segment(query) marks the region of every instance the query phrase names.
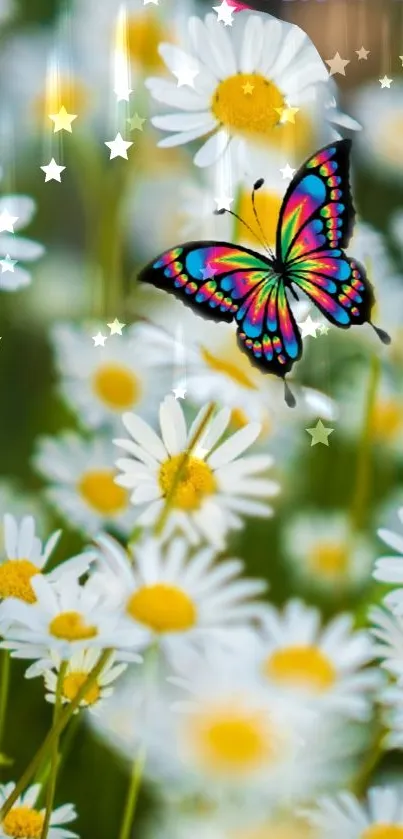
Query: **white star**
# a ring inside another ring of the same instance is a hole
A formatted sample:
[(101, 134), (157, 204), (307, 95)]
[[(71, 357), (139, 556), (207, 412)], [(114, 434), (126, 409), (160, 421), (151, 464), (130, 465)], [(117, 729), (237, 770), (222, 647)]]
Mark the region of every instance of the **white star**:
[(122, 82), (121, 84), (115, 86), (114, 91), (117, 97), (117, 101), (129, 101), (130, 94), (133, 92), (126, 82), (126, 84)]
[(316, 338), (316, 332), (319, 327), (319, 325), (313, 322), (311, 316), (308, 316), (303, 323), (297, 323), (301, 331), (301, 337), (304, 338), (310, 336)]
[(47, 166), (43, 166), (39, 167), (45, 172), (45, 183), (51, 180), (55, 180), (61, 183), (61, 172), (65, 170), (66, 166), (59, 166), (53, 157), (50, 162)]
[(344, 60), (337, 51), (333, 59), (326, 60), (326, 62), (330, 68), (330, 76), (338, 73), (345, 76), (346, 75), (345, 71), (345, 67), (350, 63), (350, 60)]
[(10, 215), (9, 211), (5, 208), (0, 215), (0, 233), (5, 231), (14, 233), (14, 224), (18, 219), (18, 217), (14, 217)]
[(150, 4), (151, 3), (158, 6), (159, 0), (143, 0), (143, 5), (145, 6)]
[(363, 46), (359, 49), (361, 50), (356, 50), (356, 54), (357, 54), (359, 60), (367, 60), (367, 58), (370, 53), (370, 51), (365, 49), (365, 47)]
[(120, 323), (118, 319), (116, 317), (115, 319), (112, 323), (108, 323), (107, 325), (110, 329), (111, 335), (115, 334), (122, 335), (122, 331), (126, 324)]
[(285, 179), (292, 179), (295, 173), (296, 169), (294, 169), (287, 163), (285, 167), (280, 169), (280, 171), (282, 174), (282, 178)]
[(213, 7), (213, 10), (217, 12), (217, 22), (223, 21), (225, 26), (232, 25), (233, 21), (233, 16), (235, 9), (235, 7), (229, 5), (227, 0), (222, 0), (221, 5)]
[(390, 87), (393, 81), (393, 79), (387, 77), (386, 73), (385, 76), (381, 79), (379, 79), (381, 86), (381, 88), (389, 88), (390, 90)]
[(186, 393), (186, 391), (184, 387), (178, 386), (177, 388), (173, 388), (173, 393), (175, 397), (176, 400), (181, 399), (185, 399)]
[(330, 328), (329, 327), (327, 324), (320, 324), (318, 328), (320, 334), (324, 335), (328, 334)]
[(214, 199), (217, 205), (217, 209), (218, 211), (223, 210), (231, 211), (231, 204), (233, 203), (234, 199), (234, 198), (226, 196), (222, 196), (220, 197), (215, 197)]
[(105, 141), (105, 145), (110, 148), (110, 161), (118, 156), (128, 160), (127, 149), (133, 145), (133, 143), (128, 141), (124, 141), (119, 131), (113, 141)]
[(101, 332), (98, 332), (97, 335), (93, 336), (92, 339), (94, 342), (94, 346), (97, 347), (99, 346), (104, 347), (108, 336), (104, 336)]
[(1, 269), (1, 273), (10, 272), (14, 273), (14, 267), (16, 263), (17, 265), (17, 260), (15, 260), (11, 259), (10, 255), (8, 253), (4, 258), (0, 260)]
[(194, 80), (199, 73), (199, 69), (193, 69), (190, 67), (184, 67), (174, 71), (172, 71), (177, 79), (177, 86), (180, 87), (186, 85), (194, 88)]

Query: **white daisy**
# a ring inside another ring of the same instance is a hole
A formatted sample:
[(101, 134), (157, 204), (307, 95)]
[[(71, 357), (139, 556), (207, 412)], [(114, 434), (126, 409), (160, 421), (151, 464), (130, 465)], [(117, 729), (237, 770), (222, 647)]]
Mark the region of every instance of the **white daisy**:
[(204, 548), (191, 555), (184, 540), (176, 539), (165, 549), (155, 540), (148, 538), (132, 545), (129, 554), (112, 538), (103, 535), (94, 540), (100, 545), (99, 560), (95, 576), (102, 590), (115, 593), (127, 628), (140, 626), (148, 632), (150, 642), (157, 641), (169, 658), (175, 662), (176, 657), (184, 655), (189, 646), (201, 648), (212, 643), (232, 647), (237, 647), (239, 634), (259, 617), (264, 605), (253, 599), (267, 588), (265, 581), (240, 578), (244, 563), (236, 559), (216, 561), (213, 548)]
[[(36, 526), (35, 519), (31, 516), (23, 517), (20, 523), (11, 514), (4, 514), (4, 529), (5, 557), (0, 560), (0, 600), (10, 598), (17, 598), (28, 603), (35, 603), (36, 597), (32, 584), (32, 579), (45, 571), (45, 567), (59, 540), (62, 531), (55, 531), (44, 545), (35, 534)], [(87, 551), (59, 564), (54, 570), (46, 573), (47, 578), (51, 583), (67, 576), (77, 579), (87, 571), (94, 555)]]
[[(133, 660), (129, 653), (113, 653), (80, 703), (80, 708), (87, 708), (91, 711), (97, 713), (103, 705), (112, 695), (114, 691), (112, 685), (122, 674), (127, 668), (127, 661)], [(61, 689), (61, 701), (65, 704), (73, 701), (89, 675), (98, 662), (101, 654), (95, 649), (86, 650), (84, 649), (74, 654), (68, 662), (63, 677)], [(25, 674), (26, 678), (33, 678), (39, 675), (43, 676), (46, 690), (45, 699), (51, 703), (55, 703), (58, 680), (62, 660), (59, 654), (52, 652), (50, 659), (37, 661), (27, 669)]]
[(134, 518), (127, 491), (115, 483), (116, 470), (114, 464), (116, 453), (108, 438), (99, 436), (91, 440), (85, 440), (75, 433), (67, 432), (56, 438), (40, 438), (33, 464), (37, 470), (51, 485), (45, 492), (47, 499), (63, 516), (83, 533), (92, 535), (104, 528), (113, 527), (125, 536), (134, 528)]
[(7, 256), (18, 262), (9, 270), (3, 270), (0, 274), (0, 290), (9, 291), (15, 291), (30, 284), (31, 280), (31, 274), (19, 264), (25, 261), (29, 262), (38, 260), (44, 253), (44, 248), (41, 244), (18, 235), (18, 231), (29, 224), (35, 212), (35, 202), (29, 196), (7, 195), (0, 198), (0, 215), (6, 211), (16, 220), (12, 226), (14, 232), (8, 231), (0, 233), (0, 260)]
[(266, 517), (273, 512), (266, 500), (279, 492), (278, 484), (260, 475), (272, 464), (272, 458), (266, 455), (239, 457), (256, 441), (261, 429), (258, 423), (250, 423), (216, 448), (229, 423), (231, 413), (226, 409), (219, 411), (214, 418), (209, 420), (196, 444), (191, 451), (182, 474), (177, 475), (185, 454), (201, 424), (207, 418), (206, 408), (202, 408), (188, 431), (181, 406), (173, 396), (167, 396), (160, 408), (161, 439), (137, 414), (124, 414), (123, 423), (133, 440), (116, 440), (116, 444), (125, 450), (131, 457), (120, 458), (116, 463), (122, 474), (115, 480), (119, 485), (132, 491), (131, 500), (133, 505), (148, 504), (137, 520), (138, 525), (154, 525), (158, 520), (174, 487), (169, 518), (165, 531), (167, 535), (178, 529), (183, 532), (192, 544), (197, 544), (202, 536), (218, 548), (223, 548), (228, 530), (242, 527), (242, 514)]
[[(378, 81), (371, 82), (359, 89), (351, 100), (351, 108), (354, 115), (363, 126), (362, 134), (357, 136), (360, 157), (375, 173), (377, 169), (380, 176), (388, 176), (393, 179), (403, 177), (403, 161), (401, 153), (401, 144), (403, 85), (402, 81), (396, 76), (389, 90), (382, 90)], [(373, 113), (377, 113), (377, 118), (373, 119)]]
[[(369, 750), (370, 726), (348, 722), (345, 717), (306, 716), (297, 697), (285, 697), (285, 709), (296, 721), (302, 713), (304, 723), (303, 742), (282, 793), (269, 800), (258, 784), (255, 796), (249, 783), (234, 797), (226, 785), (227, 795), (215, 772), (209, 774), (209, 768), (201, 769), (199, 755), (188, 754), (182, 743), (187, 730), (186, 723), (178, 714), (177, 706), (178, 696), (176, 680), (167, 682), (167, 676), (173, 676), (167, 661), (160, 657), (156, 671), (152, 675), (151, 688), (146, 698), (143, 666), (135, 668), (119, 682), (113, 695), (96, 717), (92, 716), (90, 722), (100, 737), (108, 742), (109, 747), (132, 763), (138, 751), (139, 744), (146, 741), (148, 758), (145, 772), (150, 779), (164, 781), (165, 798), (189, 797), (192, 802), (195, 794), (212, 803), (229, 805), (236, 825), (248, 815), (254, 820), (284, 806), (307, 800), (329, 789), (336, 790), (351, 783), (362, 763), (364, 751)], [(175, 656), (175, 670), (190, 678), (201, 705), (209, 709), (215, 698), (218, 712), (226, 700), (231, 709), (229, 696), (235, 699), (238, 692), (255, 695), (270, 708), (273, 697), (271, 686), (251, 678), (250, 659), (253, 659), (254, 648), (252, 639), (249, 647), (241, 643), (233, 655), (225, 654), (224, 664), (218, 663), (213, 673), (208, 663), (206, 673), (205, 658), (211, 660), (212, 650), (206, 650), (202, 658), (188, 650), (182, 658)], [(248, 730), (244, 748), (241, 737), (234, 741), (239, 747), (239, 761), (243, 751), (247, 765)], [(201, 690), (195, 683), (196, 673), (200, 673), (200, 680), (206, 683)], [(230, 666), (235, 668), (232, 676), (223, 675)], [(275, 700), (276, 709), (282, 701), (277, 693)], [(191, 707), (186, 703), (186, 710), (197, 709), (193, 700)], [(253, 800), (253, 809), (246, 808)], [(225, 725), (222, 732), (223, 741), (225, 737)], [(234, 750), (234, 763), (238, 756)]]
[(180, 699), (175, 705), (176, 713), (172, 716), (172, 737), (159, 745), (160, 774), (169, 778), (186, 773), (189, 777), (189, 783), (201, 787), (205, 785), (212, 797), (219, 796), (225, 790), (237, 790), (244, 796), (256, 796), (263, 791), (268, 804), (280, 806), (294, 791), (298, 761), (304, 749), (304, 743), (314, 718), (283, 697), (279, 699), (256, 680), (248, 677), (245, 669), (237, 656), (223, 656), (212, 652), (205, 659), (191, 658), (185, 662), (182, 671), (172, 681), (187, 692), (186, 699)]
[[(0, 823), (0, 839), (9, 839), (13, 837), (23, 839), (36, 839), (40, 837), (45, 817), (45, 809), (36, 809), (35, 805), (41, 791), (41, 784), (34, 784), (28, 788), (17, 800), (6, 816)], [(69, 823), (78, 818), (73, 804), (65, 804), (52, 811), (50, 819), (50, 826), (47, 835), (48, 839), (68, 839), (79, 835), (66, 828)], [(14, 781), (0, 786), (0, 809), (16, 787)]]
[(5, 639), (0, 646), (9, 649), (14, 657), (26, 659), (49, 658), (54, 651), (64, 660), (70, 659), (77, 652), (92, 648), (98, 650), (107, 648), (126, 649), (135, 649), (142, 645), (146, 639), (146, 633), (139, 627), (128, 630), (122, 625), (120, 615), (112, 602), (108, 602), (107, 597), (91, 585), (91, 580), (81, 587), (76, 580), (64, 578), (52, 584), (42, 575), (37, 575), (31, 580), (37, 601), (29, 605), (15, 598), (9, 598), (0, 605), (0, 625)]
[[(373, 573), (374, 578), (380, 581), (390, 584), (396, 584), (401, 587), (403, 583), (403, 535), (386, 528), (379, 528), (378, 533), (379, 537), (388, 547), (397, 552), (398, 555), (384, 556), (378, 559), (375, 564), (375, 569)], [(403, 588), (400, 588), (393, 593), (393, 600), (399, 600), (403, 594)], [(403, 506), (396, 511), (401, 525), (403, 525)]]
[(61, 382), (60, 389), (68, 404), (78, 413), (84, 424), (92, 428), (97, 428), (105, 424), (114, 424), (125, 410), (138, 410), (150, 420), (155, 414), (160, 400), (167, 391), (167, 375), (162, 375), (157, 367), (150, 365), (143, 341), (135, 326), (123, 328), (122, 335), (110, 335), (103, 349), (94, 346), (90, 336), (95, 335), (98, 327), (82, 328), (67, 324), (59, 324), (52, 330), (52, 339), (55, 351), (58, 371)]
[[(302, 30), (269, 15), (237, 15), (229, 34), (218, 21), (216, 14), (208, 14), (203, 21), (193, 16), (189, 21), (190, 53), (169, 44), (161, 44), (160, 53), (171, 73), (184, 66), (198, 70), (192, 89), (177, 86), (177, 82), (155, 77), (147, 79), (146, 84), (155, 100), (178, 109), (178, 113), (155, 117), (152, 122), (156, 127), (173, 133), (159, 144), (164, 147), (180, 145), (210, 135), (194, 158), (195, 164), (202, 167), (214, 164), (226, 151), (237, 162), (247, 158), (248, 143), (269, 145), (275, 154), (298, 153), (302, 146), (305, 151), (316, 144), (312, 137), (321, 121), (325, 124), (329, 114), (324, 107), (324, 98), (331, 98), (328, 72), (316, 49)], [(356, 128), (358, 124), (333, 110), (332, 119)], [(246, 85), (253, 86), (251, 95), (242, 89)]]
[(400, 839), (403, 835), (403, 807), (400, 790), (389, 787), (374, 787), (369, 789), (366, 803), (362, 805), (353, 794), (347, 791), (341, 793), (333, 797), (324, 797), (318, 800), (316, 807), (307, 814), (313, 826), (319, 830), (321, 839), (381, 839)]
[(351, 535), (349, 518), (346, 513), (336, 512), (325, 515), (314, 512), (307, 512), (290, 519), (282, 534), (284, 556), (293, 572), (306, 586), (332, 595), (369, 582), (374, 558), (374, 550), (370, 541), (362, 534)]
[(290, 600), (285, 606), (282, 612), (268, 605), (263, 615), (262, 625), (255, 648), (254, 658), (260, 674), (273, 688), (281, 693), (299, 697), (318, 712), (335, 712), (352, 719), (367, 719), (371, 710), (371, 695), (379, 684), (379, 674), (375, 669), (365, 667), (373, 659), (372, 644), (369, 634), (365, 631), (353, 632), (353, 619), (349, 614), (340, 615), (321, 628), (321, 615), (319, 610), (307, 606), (299, 600)]

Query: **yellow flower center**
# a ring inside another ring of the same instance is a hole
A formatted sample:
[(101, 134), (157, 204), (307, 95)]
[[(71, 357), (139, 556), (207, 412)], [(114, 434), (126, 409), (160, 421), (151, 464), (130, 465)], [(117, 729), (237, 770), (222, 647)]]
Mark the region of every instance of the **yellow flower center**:
[(90, 639), (96, 637), (98, 633), (97, 627), (86, 624), (83, 615), (74, 611), (63, 612), (53, 618), (49, 625), (49, 632), (55, 637), (64, 640), (73, 641)]
[(375, 824), (364, 831), (361, 835), (361, 839), (403, 839), (403, 825), (383, 824)]
[(375, 407), (373, 414), (372, 425), (375, 438), (386, 440), (396, 437), (400, 432), (403, 425), (403, 412), (402, 407), (397, 400), (390, 399), (386, 399), (378, 402)]
[(44, 820), (44, 814), (39, 813), (38, 811), (27, 806), (18, 806), (11, 809), (4, 819), (1, 824), (1, 829), (6, 836), (15, 837), (19, 839), (40, 839)]
[(260, 766), (263, 762), (274, 760), (281, 752), (281, 746), (275, 732), (268, 724), (267, 717), (263, 713), (242, 708), (218, 708), (208, 713), (194, 714), (189, 721), (190, 728), (189, 733), (195, 747), (205, 767), (213, 771), (223, 772), (242, 773), (252, 771)]
[[(203, 359), (209, 368), (216, 372), (222, 373), (230, 378), (242, 387), (248, 389), (253, 390), (257, 389), (256, 385), (251, 378), (247, 364), (244, 370), (244, 359), (238, 359), (238, 355), (236, 355), (236, 364), (231, 358), (233, 359), (235, 350), (233, 346), (224, 349), (220, 356), (216, 356), (202, 346), (201, 353)], [(236, 346), (235, 348), (240, 356), (240, 352)]]
[[(173, 486), (175, 486), (172, 502), (172, 506), (185, 510), (195, 510), (199, 508), (204, 498), (216, 492), (217, 486), (213, 471), (204, 461), (191, 456), (182, 467), (183, 455), (179, 454), (162, 463), (159, 473), (159, 484), (164, 496), (170, 495)], [(178, 468), (180, 472), (178, 479)]]
[[(276, 242), (276, 234), (277, 222), (282, 201), (282, 197), (277, 193), (270, 192), (265, 190), (260, 190), (256, 193), (255, 200), (256, 209), (263, 230), (265, 239), (268, 244), (274, 246)], [(258, 226), (253, 211), (250, 192), (242, 188), (237, 213), (250, 227), (255, 235), (254, 235), (245, 227), (240, 222), (236, 222), (236, 239), (244, 241), (255, 247), (257, 242), (261, 240), (262, 236)]]
[(296, 645), (274, 651), (266, 661), (264, 665), (265, 674), (279, 683), (291, 686), (300, 686), (309, 688), (318, 693), (324, 692), (333, 686), (336, 680), (336, 672), (332, 663), (318, 647), (306, 645)]
[(37, 119), (43, 119), (52, 126), (48, 118), (50, 114), (57, 114), (63, 105), (68, 113), (81, 115), (83, 113), (89, 101), (90, 97), (89, 91), (78, 80), (65, 78), (62, 77), (53, 81), (49, 79), (47, 85), (46, 91), (42, 93), (34, 100), (33, 105), (34, 114)]
[(118, 411), (128, 409), (139, 401), (140, 391), (139, 381), (135, 375), (128, 369), (120, 365), (111, 363), (101, 366), (95, 373), (93, 380), (93, 387), (98, 398), (110, 408)]
[(325, 577), (339, 577), (344, 575), (348, 568), (349, 558), (345, 545), (330, 543), (322, 542), (324, 543), (317, 543), (313, 548), (311, 552), (310, 563), (312, 571), (316, 571), (321, 575)]
[[(259, 74), (252, 74), (240, 73), (234, 76), (227, 77), (219, 83), (214, 93), (211, 107), (214, 115), (220, 123), (229, 128), (237, 131), (263, 135), (267, 136), (279, 122), (280, 116), (275, 109), (284, 107), (285, 100), (275, 84)], [(248, 84), (254, 86), (251, 94), (245, 95), (244, 86)]]
[[(73, 701), (81, 688), (88, 677), (88, 673), (76, 672), (72, 672), (64, 677), (62, 691), (63, 697), (67, 699), (69, 702)], [(93, 705), (98, 701), (100, 694), (100, 689), (97, 683), (94, 683), (86, 692), (83, 701), (88, 705)]]
[(159, 71), (163, 69), (165, 65), (161, 57), (158, 52), (158, 47), (161, 42), (166, 42), (170, 40), (157, 15), (151, 11), (142, 11), (141, 14), (133, 15), (128, 18), (127, 25), (128, 47), (130, 59), (139, 65), (145, 73)]
[(125, 489), (115, 484), (114, 480), (116, 473), (111, 470), (95, 470), (87, 472), (83, 475), (78, 485), (78, 490), (88, 504), (97, 512), (103, 515), (109, 515), (116, 514), (124, 510), (128, 502), (128, 495)]
[(7, 560), (0, 566), (0, 599), (10, 597), (14, 597), (29, 603), (34, 603), (37, 599), (31, 584), (32, 577), (40, 573), (38, 567), (28, 560), (24, 559)]
[(186, 593), (177, 587), (162, 583), (157, 583), (140, 589), (131, 596), (127, 604), (127, 611), (130, 616), (141, 623), (146, 625), (156, 632), (179, 632), (187, 630), (194, 626), (197, 619), (196, 609), (192, 601)]
[[(299, 110), (294, 123), (288, 121), (280, 123), (281, 114), (274, 110), (286, 108), (285, 98), (275, 84), (260, 74), (239, 73), (221, 81), (216, 88), (211, 104), (211, 109), (218, 122), (231, 131), (251, 136), (256, 141), (266, 141), (270, 137), (270, 144), (280, 147), (286, 158), (291, 154), (299, 156), (308, 155), (312, 141), (312, 124), (308, 116)], [(243, 87), (249, 84), (253, 86), (252, 93), (246, 95)]]

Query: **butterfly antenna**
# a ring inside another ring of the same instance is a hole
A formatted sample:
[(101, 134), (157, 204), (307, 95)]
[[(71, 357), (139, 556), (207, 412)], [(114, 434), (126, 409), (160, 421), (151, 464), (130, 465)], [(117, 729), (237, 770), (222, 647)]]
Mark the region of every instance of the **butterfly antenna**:
[(223, 209), (213, 211), (215, 215), (223, 215), (225, 212), (237, 219), (245, 228), (249, 230), (253, 237), (256, 238), (264, 249), (264, 250), (269, 251), (270, 258), (272, 255), (269, 250), (264, 240), (261, 240), (256, 234), (247, 222), (246, 222), (236, 213), (231, 210)]
[(264, 183), (264, 179), (262, 178), (255, 182), (252, 193), (252, 205), (254, 216), (256, 220), (257, 224), (262, 236), (266, 248), (272, 259), (276, 257), (275, 256), (265, 239), (265, 235), (256, 209), (255, 200), (255, 195), (256, 191), (262, 187)]
[(391, 343), (391, 338), (389, 334), (385, 331), (376, 326), (371, 322), (370, 323), (370, 324), (380, 339), (383, 344), (388, 345)]
[(292, 408), (296, 407), (296, 399), (289, 386), (285, 379), (284, 380), (284, 398), (286, 403), (288, 407)]

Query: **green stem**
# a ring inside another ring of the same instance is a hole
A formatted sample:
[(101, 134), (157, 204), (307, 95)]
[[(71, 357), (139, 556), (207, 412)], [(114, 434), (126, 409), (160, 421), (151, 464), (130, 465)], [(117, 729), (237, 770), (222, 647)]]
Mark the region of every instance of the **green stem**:
[[(146, 747), (143, 739), (132, 766), (131, 776), (118, 839), (129, 839), (134, 819), (135, 812), (146, 760)], [(147, 651), (143, 667), (145, 668), (144, 685), (144, 704), (146, 715), (151, 704), (156, 678), (156, 669), (159, 658), (159, 644), (157, 640)], [(146, 718), (144, 724), (145, 731), (148, 726), (148, 722)]]
[(363, 425), (358, 454), (355, 484), (350, 511), (350, 519), (352, 532), (359, 530), (364, 525), (370, 492), (371, 478), (371, 457), (373, 429), (373, 418), (381, 372), (381, 362), (377, 356), (372, 356)]
[(0, 755), (2, 751), (6, 718), (8, 699), (10, 682), (11, 658), (8, 650), (2, 650), (0, 654), (1, 660), (0, 705)]
[[(77, 712), (68, 725), (63, 736), (59, 750), (57, 772), (59, 774), (63, 765), (66, 761), (69, 755), (81, 721), (81, 715)], [(39, 772), (35, 773), (34, 782), (40, 785), (42, 789), (44, 788), (47, 783), (49, 776), (52, 762), (48, 761)], [(38, 808), (38, 804), (42, 799), (42, 793), (40, 793), (37, 800), (36, 805)]]
[(133, 764), (128, 792), (125, 804), (121, 828), (119, 835), (119, 839), (129, 839), (133, 822), (140, 787), (143, 775), (146, 757), (146, 749), (144, 743), (139, 750), (136, 759)]
[(66, 727), (69, 721), (89, 690), (96, 681), (97, 677), (102, 671), (112, 654), (113, 650), (107, 648), (103, 653), (72, 701), (61, 713), (46, 736), (43, 742), (18, 781), (13, 791), (3, 805), (0, 811), (0, 822), (3, 820), (14, 804), (17, 799), (26, 788), (53, 746), (55, 739), (58, 739)]
[(216, 403), (211, 403), (208, 408), (200, 424), (189, 443), (187, 450), (183, 454), (180, 461), (170, 489), (166, 497), (164, 506), (158, 519), (155, 526), (155, 535), (160, 536), (163, 531), (172, 506), (173, 501), (182, 476), (193, 450), (200, 439), (214, 412), (216, 407)]
[(383, 744), (384, 738), (384, 730), (380, 728), (374, 741), (373, 746), (367, 757), (364, 761), (355, 778), (352, 783), (352, 791), (357, 797), (361, 797), (365, 793), (374, 771), (384, 754), (384, 748)]
[[(51, 753), (50, 768), (50, 772), (47, 789), (45, 817), (43, 825), (40, 839), (47, 839), (55, 794), (57, 777), (59, 766), (59, 749), (60, 733), (53, 741)], [(60, 668), (57, 680), (53, 721), (54, 726), (59, 718), (62, 702), (62, 698), (63, 682), (67, 667), (68, 662), (62, 662)]]

